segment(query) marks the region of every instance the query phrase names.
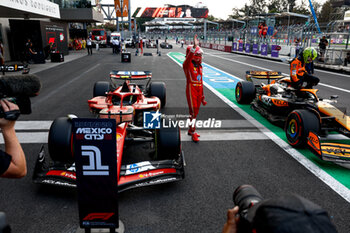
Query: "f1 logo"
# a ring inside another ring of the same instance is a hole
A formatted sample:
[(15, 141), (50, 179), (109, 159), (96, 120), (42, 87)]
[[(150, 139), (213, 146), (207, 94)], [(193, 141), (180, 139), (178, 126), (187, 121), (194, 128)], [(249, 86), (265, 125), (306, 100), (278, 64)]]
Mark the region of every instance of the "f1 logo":
[(87, 176), (91, 176), (95, 175), (100, 176), (108, 176), (109, 174), (109, 166), (105, 165), (106, 166), (102, 165), (101, 155), (101, 151), (97, 147), (93, 146), (86, 146), (82, 145), (81, 147), (82, 153), (81, 151), (82, 156), (88, 156), (89, 158), (89, 165), (84, 165), (83, 168), (83, 175)]
[(106, 220), (110, 219), (114, 214), (115, 213), (91, 213), (89, 214), (85, 217), (82, 219), (86, 221), (87, 220), (96, 220), (94, 219)]

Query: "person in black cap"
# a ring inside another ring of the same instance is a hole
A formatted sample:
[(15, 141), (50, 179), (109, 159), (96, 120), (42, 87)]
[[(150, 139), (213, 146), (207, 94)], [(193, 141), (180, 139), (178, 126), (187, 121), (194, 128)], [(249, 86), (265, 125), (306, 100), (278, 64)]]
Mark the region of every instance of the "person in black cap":
[[(286, 195), (275, 199), (271, 199), (258, 203), (249, 209), (247, 218), (252, 222), (253, 232), (260, 233), (337, 233), (337, 230), (331, 221), (327, 212), (319, 206), (312, 202), (304, 198), (297, 195)], [(225, 233), (237, 233), (239, 222), (238, 214), (239, 210), (238, 205), (232, 209), (229, 209), (227, 213), (227, 219), (222, 232)]]

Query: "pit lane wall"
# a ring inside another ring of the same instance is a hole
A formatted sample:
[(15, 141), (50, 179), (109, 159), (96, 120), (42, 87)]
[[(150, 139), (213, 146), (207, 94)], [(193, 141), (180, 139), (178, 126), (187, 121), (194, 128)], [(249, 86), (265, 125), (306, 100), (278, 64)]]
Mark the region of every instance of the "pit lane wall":
[[(232, 50), (232, 46), (228, 46), (220, 44), (204, 43), (200, 43), (200, 47), (205, 48), (216, 50), (227, 52), (231, 52)], [(185, 43), (188, 44), (189, 44), (189, 42)]]
[[(241, 53), (254, 56), (265, 57), (271, 59), (281, 60), (279, 59), (281, 58), (293, 59), (297, 54), (299, 49), (295, 46), (282, 45), (272, 44), (274, 45), (262, 44), (241, 43), (238, 41), (232, 43), (232, 46), (222, 45), (223, 44), (204, 43), (200, 43), (200, 47), (204, 48), (222, 51), (226, 52)], [(350, 68), (348, 64), (350, 64), (350, 51), (346, 49), (327, 49), (325, 55), (324, 62), (320, 63), (316, 62), (315, 67), (328, 69), (345, 72), (350, 72)], [(186, 40), (186, 44), (190, 44), (190, 42)]]
[[(210, 49), (226, 52), (243, 52), (248, 54), (252, 53), (257, 55), (260, 54), (263, 56), (268, 56), (269, 53), (272, 57), (278, 58), (279, 56), (279, 52), (282, 48), (281, 46), (277, 45), (272, 45), (270, 46), (266, 44), (260, 44), (262, 45), (255, 44), (245, 43), (247, 44), (233, 42), (231, 46), (224, 45), (220, 44), (206, 43), (200, 43), (200, 47)], [(188, 45), (191, 43), (188, 41), (186, 41), (186, 44)]]

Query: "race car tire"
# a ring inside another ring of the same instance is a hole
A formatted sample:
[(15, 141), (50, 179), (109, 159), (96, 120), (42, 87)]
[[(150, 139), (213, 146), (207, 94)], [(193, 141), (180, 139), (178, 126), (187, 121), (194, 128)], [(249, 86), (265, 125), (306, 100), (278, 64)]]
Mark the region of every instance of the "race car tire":
[(299, 147), (304, 146), (307, 142), (307, 137), (309, 132), (312, 131), (317, 134), (319, 133), (320, 129), (320, 121), (317, 115), (313, 112), (308, 110), (301, 109), (299, 110), (295, 110), (289, 114), (285, 123), (285, 131), (288, 143), (294, 147)]
[(161, 128), (158, 131), (158, 148), (157, 159), (162, 160), (171, 159), (178, 159), (181, 152), (181, 147), (180, 128), (178, 127)]
[(166, 104), (166, 86), (164, 82), (152, 82), (150, 85), (150, 96), (154, 96), (159, 98), (161, 102), (161, 108), (163, 108)]
[(247, 104), (251, 103), (255, 96), (255, 87), (253, 83), (248, 81), (242, 81), (237, 83), (235, 91), (235, 95), (236, 99), (239, 104)]
[(48, 141), (48, 147), (50, 156), (53, 161), (68, 162), (72, 162), (74, 159), (72, 155), (71, 146), (72, 124), (71, 120), (67, 117), (62, 117), (55, 119), (51, 125), (49, 132)]
[(93, 95), (93, 97), (100, 96), (106, 96), (106, 93), (110, 91), (110, 83), (105, 81), (99, 81), (94, 84)]

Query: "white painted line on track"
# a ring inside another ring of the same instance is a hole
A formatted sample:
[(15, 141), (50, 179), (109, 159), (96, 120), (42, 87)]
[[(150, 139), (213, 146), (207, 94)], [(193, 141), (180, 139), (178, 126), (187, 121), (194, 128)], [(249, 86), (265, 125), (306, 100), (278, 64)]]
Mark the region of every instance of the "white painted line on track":
[(186, 79), (181, 79), (183, 78), (175, 79), (177, 78), (173, 79), (168, 79), (170, 78), (166, 79), (162, 79), (162, 81), (186, 81)]
[[(229, 141), (256, 140), (266, 140), (270, 139), (260, 132), (237, 132), (239, 131), (234, 132), (230, 132), (226, 130), (224, 131), (219, 131), (205, 130), (207, 131), (200, 130), (196, 130), (200, 135), (200, 141)], [(186, 132), (181, 132), (181, 141), (192, 141), (191, 136), (187, 136), (187, 129)]]
[(100, 66), (100, 62), (89, 69), (85, 71), (79, 75), (72, 79), (66, 83), (58, 87), (54, 90), (43, 96), (40, 97), (42, 98), (38, 100), (33, 103), (32, 106), (36, 105), (46, 100), (50, 97), (57, 94), (59, 92), (66, 87), (70, 85), (74, 82), (82, 77), (86, 74), (95, 69), (99, 66)]
[[(214, 129), (212, 128), (206, 128), (198, 129), (198, 132), (202, 135), (201, 140), (204, 141), (217, 141), (240, 140), (264, 140), (269, 139), (263, 135), (257, 126), (252, 124), (248, 121), (244, 120), (220, 120), (222, 124), (221, 128)], [(53, 121), (17, 121), (15, 127), (16, 131), (20, 130), (22, 132), (16, 132), (19, 139), (20, 143), (47, 143), (49, 129)], [(325, 138), (320, 138), (323, 140), (348, 140), (349, 138), (343, 135), (339, 134), (332, 134)], [(190, 138), (187, 138), (187, 129), (182, 129), (182, 141), (190, 141)], [(46, 132), (26, 132), (31, 130), (41, 130)], [(4, 142), (2, 137), (0, 137), (0, 144), (3, 144)]]
[[(234, 109), (251, 123), (261, 130), (264, 134), (274, 142), (281, 148), (306, 168), (318, 178), (331, 188), (348, 202), (350, 203), (350, 190), (319, 167), (310, 161), (303, 155), (300, 152), (293, 148), (287, 143), (280, 138), (267, 128), (228, 99), (220, 93), (205, 82), (204, 81), (204, 85), (224, 102)], [(180, 66), (182, 67), (182, 64), (181, 64), (167, 54), (168, 56)], [(221, 71), (220, 69), (216, 68), (216, 69)], [(236, 78), (234, 75), (230, 75)]]
[[(47, 143), (48, 141), (48, 132), (16, 132), (17, 137), (19, 141), (21, 144), (34, 143)], [(2, 135), (1, 133), (0, 140), (0, 144), (4, 144), (4, 140)]]
[[(248, 132), (224, 130), (196, 130), (201, 135), (200, 140), (203, 141), (225, 141), (258, 140), (269, 140), (265, 135), (258, 131), (256, 132)], [(21, 144), (27, 144), (31, 143), (33, 144), (38, 143), (42, 144), (48, 142), (48, 132), (17, 132), (16, 134), (18, 139)], [(190, 136), (187, 135), (187, 129), (181, 132), (181, 141), (192, 141)], [(3, 136), (0, 136), (0, 144), (4, 144)]]
[[(272, 70), (264, 67), (258, 66), (243, 62), (227, 58), (221, 57), (222, 56), (213, 55), (209, 53), (207, 53), (208, 55), (219, 58), (221, 59), (230, 61), (244, 65), (250, 66), (254, 68), (270, 71)], [(327, 84), (319, 83), (318, 85), (324, 86), (330, 88), (342, 91), (348, 93), (350, 93), (350, 90), (345, 89), (333, 86)], [(282, 74), (282, 75), (287, 76), (289, 76), (289, 74), (283, 73)], [(347, 77), (350, 75), (346, 76)]]
[(16, 121), (15, 128), (15, 130), (49, 130), (50, 127), (53, 121)]

